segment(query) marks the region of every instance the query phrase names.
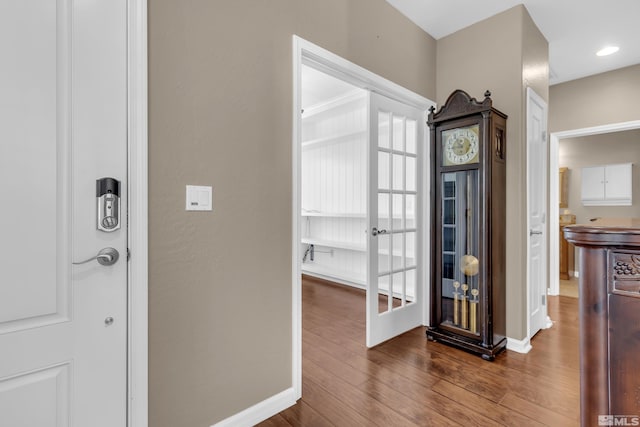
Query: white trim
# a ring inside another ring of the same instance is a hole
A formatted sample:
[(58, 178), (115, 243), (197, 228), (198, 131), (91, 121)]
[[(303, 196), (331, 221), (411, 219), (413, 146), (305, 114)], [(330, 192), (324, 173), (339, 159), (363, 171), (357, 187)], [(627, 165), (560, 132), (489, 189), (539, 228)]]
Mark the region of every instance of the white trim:
[[(550, 133), (550, 150), (549, 171), (557, 171), (559, 167), (559, 160), (558, 156), (560, 139), (571, 138), (615, 132), (631, 130), (640, 128), (640, 120), (630, 121), (557, 132)], [(550, 258), (554, 262), (550, 262), (550, 286), (548, 292), (549, 295), (559, 295), (559, 266), (557, 261), (559, 257), (559, 215), (549, 215), (549, 224), (550, 230), (549, 234)], [(549, 176), (549, 206), (554, 210), (558, 205), (559, 195), (558, 193), (559, 177), (557, 173), (550, 173)], [(577, 271), (575, 276), (578, 277)]]
[(147, 427), (148, 423), (148, 176), (148, 160), (147, 35), (147, 0), (128, 0), (128, 7), (128, 132), (129, 218), (128, 247), (131, 253), (128, 272), (128, 396), (127, 426), (132, 427)]
[[(422, 326), (430, 326), (430, 298), (431, 258), (431, 216), (431, 181), (432, 177), (431, 164), (430, 160), (432, 155), (431, 150), (432, 145), (431, 138), (431, 130), (429, 126), (425, 126), (423, 138), (424, 149), (418, 161), (422, 162), (420, 181), (422, 184), (422, 198), (421, 215), (423, 219), (422, 228), (421, 244), (424, 267), (422, 270), (422, 282), (424, 285), (422, 291), (423, 304), (422, 321)], [(426, 111), (422, 121), (427, 124), (429, 111)], [(435, 109), (437, 105), (434, 102), (432, 105)]]
[[(310, 65), (319, 70), (356, 86), (379, 94), (425, 111), (431, 106), (436, 104), (426, 98), (353, 63), (295, 35), (294, 36), (294, 60), (301, 59), (298, 64), (293, 63), (295, 72), (300, 63)], [(294, 93), (294, 101), (298, 94)], [(294, 84), (296, 79), (294, 76)], [(298, 88), (294, 87), (294, 91)]]
[(240, 427), (251, 426), (259, 423), (295, 404), (297, 399), (296, 392), (293, 388), (289, 388), (267, 399), (215, 424), (210, 427)]
[(301, 113), (302, 109), (301, 88), (301, 73), (303, 53), (302, 40), (294, 35), (293, 40), (293, 80), (292, 143), (292, 266), (292, 386), (295, 392), (296, 399), (300, 399), (302, 395), (302, 303), (300, 246), (301, 226), (300, 213), (302, 209), (300, 181), (301, 173)]
[[(301, 65), (306, 64), (358, 87), (369, 90), (425, 111), (435, 103), (403, 87), (381, 77), (316, 45), (295, 35), (293, 35), (293, 81), (292, 140), (292, 284), (292, 382), (297, 400), (302, 396), (302, 323), (300, 229), (301, 195), (300, 191), (301, 161)], [(425, 304), (428, 303), (427, 280), (429, 273), (429, 263), (423, 268)], [(423, 190), (423, 198), (427, 201), (429, 194), (429, 186)], [(429, 147), (426, 148), (423, 161), (428, 164)], [(429, 311), (425, 310), (424, 323), (427, 323)], [(429, 177), (429, 172), (425, 168), (425, 174)], [(425, 215), (428, 215), (429, 209), (425, 209)], [(425, 224), (429, 224), (427, 216)], [(424, 242), (430, 239), (426, 236)], [(428, 142), (428, 135), (424, 137)], [(429, 232), (429, 227), (424, 228)]]
[(553, 322), (551, 318), (548, 316), (547, 315), (543, 329), (548, 329), (552, 327), (553, 326)]
[(529, 352), (532, 348), (529, 337), (522, 340), (515, 339), (513, 338), (507, 337), (507, 350), (515, 351), (516, 352), (525, 354)]

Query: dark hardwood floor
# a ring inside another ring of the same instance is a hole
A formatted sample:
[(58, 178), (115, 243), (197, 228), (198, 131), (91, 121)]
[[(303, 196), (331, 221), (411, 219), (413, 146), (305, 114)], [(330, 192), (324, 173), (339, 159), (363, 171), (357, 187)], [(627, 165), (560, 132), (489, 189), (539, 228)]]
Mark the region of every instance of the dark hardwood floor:
[(365, 347), (365, 293), (356, 289), (305, 279), (303, 283), (303, 395), (296, 405), (263, 422), (259, 426), (428, 426), (453, 425), (476, 426), (545, 426), (562, 427), (579, 425), (578, 316), (577, 299), (566, 297), (549, 297), (549, 313), (554, 323), (553, 327), (539, 332), (532, 341), (533, 349), (526, 355), (506, 350), (493, 363), (441, 344), (426, 341), (424, 326), (417, 328), (372, 349)]

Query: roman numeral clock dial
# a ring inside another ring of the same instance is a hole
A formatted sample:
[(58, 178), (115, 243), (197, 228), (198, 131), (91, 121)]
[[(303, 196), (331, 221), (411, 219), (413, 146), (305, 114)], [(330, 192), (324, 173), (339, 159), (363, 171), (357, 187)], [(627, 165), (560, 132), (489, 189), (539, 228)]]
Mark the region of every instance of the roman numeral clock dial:
[(479, 139), (478, 134), (479, 130), (479, 126), (473, 126), (464, 128), (457, 128), (442, 132), (442, 136), (444, 147), (444, 165), (459, 165), (473, 163), (478, 163), (479, 143)]

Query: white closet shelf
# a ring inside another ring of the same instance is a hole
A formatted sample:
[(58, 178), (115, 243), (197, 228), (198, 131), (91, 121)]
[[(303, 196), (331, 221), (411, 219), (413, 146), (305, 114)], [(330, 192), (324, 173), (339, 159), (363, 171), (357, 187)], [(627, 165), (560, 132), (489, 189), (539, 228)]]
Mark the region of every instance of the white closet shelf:
[(301, 241), (302, 244), (311, 244), (319, 246), (330, 247), (339, 249), (343, 249), (357, 251), (366, 252), (366, 244), (342, 241), (333, 241), (320, 239), (310, 238), (302, 238)]
[(304, 120), (308, 120), (321, 115), (324, 113), (335, 114), (335, 110), (340, 107), (352, 104), (362, 103), (363, 107), (366, 100), (366, 91), (359, 89), (350, 92), (343, 96), (332, 99), (326, 102), (305, 108), (301, 118)]
[(361, 287), (366, 286), (366, 277), (363, 275), (354, 274), (354, 272), (350, 272), (328, 268), (311, 263), (303, 263), (301, 267), (302, 273), (307, 274), (324, 279), (334, 281), (336, 279), (347, 282), (347, 284), (355, 284)]
[[(323, 217), (346, 218), (367, 218), (365, 213), (350, 212), (352, 213), (344, 212), (331, 212), (309, 211), (304, 211), (300, 212), (302, 217)], [(395, 220), (401, 220), (403, 216), (395, 214), (391, 217)], [(380, 214), (379, 213), (378, 218), (383, 219), (389, 219), (388, 215)], [(415, 216), (411, 216), (406, 218), (406, 220), (411, 221), (415, 221)], [(408, 231), (416, 231), (412, 229)]]
[(366, 218), (366, 213), (353, 213), (331, 212), (324, 212), (306, 211), (302, 211), (301, 216), (306, 217), (322, 217), (345, 218), (353, 218), (362, 219)]
[(313, 148), (317, 148), (333, 144), (343, 143), (347, 142), (352, 141), (357, 138), (362, 137), (366, 135), (366, 130), (357, 130), (329, 136), (303, 141), (301, 145), (303, 149)]
[[(310, 238), (302, 238), (301, 241), (302, 244), (312, 244), (318, 246), (349, 250), (357, 251), (362, 252), (366, 252), (366, 247), (364, 244), (360, 244), (351, 242), (337, 241), (332, 241), (320, 239)], [(397, 249), (393, 250), (392, 257), (402, 257), (402, 250)], [(389, 249), (379, 249), (379, 255), (389, 255)], [(412, 259), (416, 257), (413, 251), (408, 251), (405, 256)]]

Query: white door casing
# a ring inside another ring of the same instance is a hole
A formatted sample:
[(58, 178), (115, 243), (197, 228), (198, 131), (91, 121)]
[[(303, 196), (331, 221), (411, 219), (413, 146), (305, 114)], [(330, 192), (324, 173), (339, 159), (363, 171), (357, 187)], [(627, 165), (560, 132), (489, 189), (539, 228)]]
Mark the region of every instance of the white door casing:
[(547, 317), (546, 294), (548, 278), (547, 259), (547, 168), (547, 104), (531, 88), (527, 88), (527, 195), (528, 217), (528, 254), (527, 273), (528, 295), (528, 339), (532, 338), (539, 330), (547, 327)]
[[(107, 233), (96, 230), (96, 179), (109, 176), (120, 180), (122, 222), (127, 219), (127, 101), (127, 0), (119, 0), (84, 3), (68, 0), (27, 2), (12, 0), (0, 4), (0, 43), (4, 58), (0, 73), (0, 176), (1, 221), (4, 225), (4, 245), (0, 246), (0, 268), (3, 272), (0, 295), (0, 426), (125, 426), (127, 420), (127, 222), (116, 232)], [(121, 257), (113, 266), (103, 266), (94, 261), (80, 265), (71, 264), (94, 256), (104, 247), (116, 248)]]
[(375, 93), (369, 92), (369, 137), (368, 220), (367, 313), (366, 336), (368, 348), (374, 346), (422, 324), (424, 298), (422, 278), (424, 258), (422, 248), (422, 164), (420, 160), (425, 150), (424, 142), (425, 112)]
[[(292, 38), (293, 50), (292, 60), (293, 70), (292, 149), (292, 192), (293, 196), (292, 207), (292, 278), (292, 388), (293, 402), (302, 396), (302, 333), (301, 263), (302, 255), (300, 248), (301, 225), (300, 221), (301, 203), (300, 183), (301, 149), (301, 67), (303, 63), (364, 89), (378, 93), (424, 111), (436, 104), (432, 101), (332, 53), (321, 47), (294, 35)], [(420, 315), (422, 323), (426, 325), (429, 314), (426, 309), (428, 294), (421, 290), (423, 311)], [(422, 211), (425, 217), (425, 224), (429, 221), (428, 214), (427, 197), (423, 197)], [(424, 267), (420, 281), (424, 284), (428, 275), (428, 266)], [(422, 167), (426, 167), (426, 153), (420, 160)], [(424, 174), (425, 184), (428, 189), (428, 174)], [(425, 242), (429, 239), (428, 230), (425, 230)], [(286, 407), (293, 403), (284, 402), (282, 408)], [(428, 253), (425, 253), (423, 258), (428, 259)], [(426, 123), (426, 116), (422, 123)]]

